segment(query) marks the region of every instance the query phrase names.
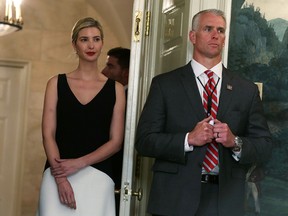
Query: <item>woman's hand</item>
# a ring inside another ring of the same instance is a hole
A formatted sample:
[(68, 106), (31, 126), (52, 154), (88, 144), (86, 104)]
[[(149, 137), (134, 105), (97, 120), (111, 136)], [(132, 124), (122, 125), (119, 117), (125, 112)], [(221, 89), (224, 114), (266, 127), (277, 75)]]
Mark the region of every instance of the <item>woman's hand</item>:
[(57, 178), (56, 181), (58, 189), (59, 198), (61, 203), (69, 207), (69, 208), (76, 209), (76, 203), (73, 189), (70, 183), (67, 179), (68, 178)]
[(84, 167), (85, 167), (85, 164), (79, 159), (55, 159), (55, 160), (57, 163), (57, 165), (53, 165), (55, 166), (51, 167), (51, 171), (52, 175), (56, 178), (68, 177), (68, 176), (77, 172)]

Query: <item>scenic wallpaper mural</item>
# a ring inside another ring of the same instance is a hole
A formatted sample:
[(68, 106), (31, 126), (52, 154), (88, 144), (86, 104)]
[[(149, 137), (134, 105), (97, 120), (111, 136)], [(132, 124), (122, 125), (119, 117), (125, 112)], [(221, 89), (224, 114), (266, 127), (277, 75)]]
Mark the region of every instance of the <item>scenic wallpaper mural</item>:
[(231, 70), (255, 82), (259, 82), (263, 83), (263, 95), (262, 99), (269, 126), (272, 133), (275, 145), (271, 160), (266, 164), (255, 164), (250, 171), (251, 175), (247, 177), (247, 196), (246, 215), (277, 216), (288, 216), (288, 11), (288, 1), (284, 0), (232, 0), (232, 8), (229, 43), (228, 66)]

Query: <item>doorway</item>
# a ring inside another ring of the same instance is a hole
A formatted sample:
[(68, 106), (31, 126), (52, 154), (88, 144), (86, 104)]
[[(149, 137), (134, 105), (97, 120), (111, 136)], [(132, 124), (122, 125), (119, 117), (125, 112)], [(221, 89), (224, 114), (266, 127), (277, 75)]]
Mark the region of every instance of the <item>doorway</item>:
[(25, 140), (25, 119), (27, 107), (26, 105), (27, 97), (29, 64), (24, 62), (19, 62), (3, 60), (0, 60), (0, 162), (0, 215), (15, 216), (20, 215), (21, 197), (22, 161), (23, 163), (23, 152)]

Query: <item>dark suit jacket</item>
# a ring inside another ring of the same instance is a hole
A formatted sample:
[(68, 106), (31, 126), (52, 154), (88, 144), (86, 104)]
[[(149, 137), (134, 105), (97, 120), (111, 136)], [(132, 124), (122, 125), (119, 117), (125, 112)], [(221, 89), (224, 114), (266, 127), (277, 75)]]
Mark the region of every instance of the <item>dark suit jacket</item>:
[[(155, 77), (152, 82), (149, 94), (138, 124), (136, 139), (136, 148), (139, 154), (156, 159), (153, 168), (154, 173), (147, 212), (154, 214), (174, 216), (190, 216), (194, 215), (198, 207), (201, 189), (201, 174), (202, 164), (207, 146), (195, 147), (192, 152), (184, 153), (184, 141), (186, 133), (192, 130), (198, 122), (204, 119), (206, 115), (204, 111), (201, 99), (192, 68), (190, 63), (173, 71)], [(244, 215), (243, 210), (245, 177), (247, 169), (251, 163), (266, 161), (270, 156), (272, 145), (271, 136), (264, 116), (258, 89), (254, 83), (236, 76), (223, 67), (222, 83), (218, 109), (217, 119), (228, 124), (233, 134), (240, 136), (244, 142), (240, 161), (238, 162), (233, 158), (231, 149), (219, 145), (219, 161), (220, 165), (219, 182), (219, 216)]]

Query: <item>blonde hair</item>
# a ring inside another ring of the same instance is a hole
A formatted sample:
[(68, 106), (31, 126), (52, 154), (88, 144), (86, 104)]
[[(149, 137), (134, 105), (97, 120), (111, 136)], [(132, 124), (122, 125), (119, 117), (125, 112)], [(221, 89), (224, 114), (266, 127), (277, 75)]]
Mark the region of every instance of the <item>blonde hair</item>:
[(72, 41), (75, 44), (77, 40), (78, 36), (78, 35), (80, 31), (81, 30), (85, 28), (91, 27), (95, 27), (100, 31), (100, 35), (102, 40), (104, 39), (104, 35), (102, 26), (99, 21), (98, 21), (93, 18), (89, 17), (85, 17), (77, 21), (74, 25), (72, 29), (71, 35)]

